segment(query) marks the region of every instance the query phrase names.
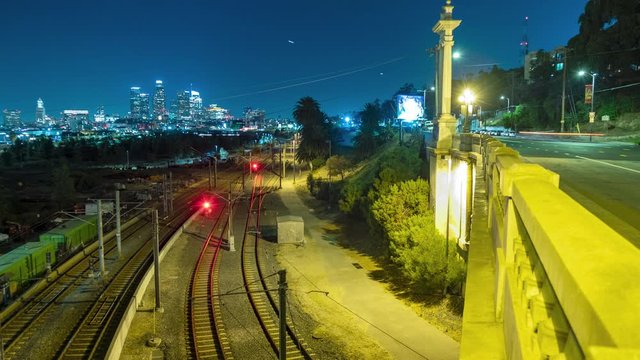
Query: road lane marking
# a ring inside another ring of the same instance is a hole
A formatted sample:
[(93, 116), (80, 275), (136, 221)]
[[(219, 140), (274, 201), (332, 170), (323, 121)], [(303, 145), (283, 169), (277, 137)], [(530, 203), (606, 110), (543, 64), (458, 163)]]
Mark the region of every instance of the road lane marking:
[(604, 153), (604, 151), (600, 150), (599, 153)]
[(578, 158), (595, 162), (600, 163), (606, 165), (624, 170), (640, 174), (640, 170), (637, 170), (621, 166), (609, 163), (604, 161), (592, 159), (590, 158), (579, 156), (576, 155), (576, 158)]
[(564, 155), (566, 156), (570, 156), (570, 154), (565, 152)]
[(626, 157), (628, 156), (624, 154), (620, 154), (621, 157)]

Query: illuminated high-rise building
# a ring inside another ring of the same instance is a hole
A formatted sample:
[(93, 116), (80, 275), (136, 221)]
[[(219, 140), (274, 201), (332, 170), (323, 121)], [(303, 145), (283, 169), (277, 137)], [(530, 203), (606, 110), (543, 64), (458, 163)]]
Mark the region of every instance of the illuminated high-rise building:
[(5, 129), (11, 130), (20, 128), (21, 124), (21, 110), (14, 110), (4, 109), (3, 112), (3, 124), (2, 124)]
[(63, 124), (73, 131), (78, 131), (87, 130), (91, 128), (89, 121), (89, 110), (63, 110)]
[(150, 119), (150, 98), (149, 94), (145, 93), (141, 93), (140, 96), (140, 105), (141, 111), (139, 119), (146, 120)]
[(130, 87), (130, 114), (131, 118), (136, 119), (142, 119), (141, 91), (141, 87)]
[(180, 120), (191, 120), (191, 118), (190, 91), (186, 90), (177, 93), (177, 119)]
[(142, 93), (140, 87), (131, 87), (130, 92), (130, 114), (131, 118), (138, 120), (148, 120), (150, 116), (150, 107), (149, 94)]
[(39, 125), (45, 125), (46, 119), (46, 114), (43, 100), (40, 97), (37, 101), (36, 116), (36, 124)]
[(156, 80), (155, 91), (153, 99), (153, 120), (159, 120), (157, 119), (164, 120), (167, 114), (166, 105), (166, 96), (165, 91), (162, 80)]
[(104, 106), (100, 105), (94, 114), (94, 122), (98, 123), (105, 122), (106, 120), (106, 116), (104, 108)]
[(201, 120), (203, 117), (203, 104), (202, 99), (198, 91), (191, 90), (189, 99), (190, 109), (191, 118), (194, 120)]

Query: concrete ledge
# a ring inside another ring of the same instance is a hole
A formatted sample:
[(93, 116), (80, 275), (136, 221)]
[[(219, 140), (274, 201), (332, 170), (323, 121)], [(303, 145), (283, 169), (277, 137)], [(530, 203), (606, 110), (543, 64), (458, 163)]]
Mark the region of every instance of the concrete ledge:
[(618, 360), (622, 359), (629, 360), (640, 360), (640, 350), (636, 349), (624, 349), (601, 347), (593, 347), (587, 350), (586, 359), (591, 360)]
[(548, 170), (537, 164), (524, 163), (519, 160), (515, 161), (513, 157), (499, 156), (500, 164), (504, 163), (505, 168), (501, 169), (500, 186), (502, 195), (507, 196), (512, 196), (513, 190), (513, 182), (520, 179), (532, 178), (547, 182), (557, 188), (558, 188), (560, 179), (558, 174)]
[(513, 200), (562, 307), (582, 348), (586, 349), (596, 346), (638, 349), (640, 342), (640, 331), (636, 331), (640, 322), (640, 265), (640, 251), (625, 239), (551, 183), (531, 178), (513, 180)]

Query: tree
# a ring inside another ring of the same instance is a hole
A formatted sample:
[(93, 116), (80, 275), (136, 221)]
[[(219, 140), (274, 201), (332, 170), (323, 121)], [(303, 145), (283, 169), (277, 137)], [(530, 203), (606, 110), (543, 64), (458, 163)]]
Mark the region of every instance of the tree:
[(351, 162), (347, 158), (338, 155), (334, 155), (328, 159), (326, 163), (328, 170), (330, 176), (340, 176), (342, 181), (344, 180), (344, 176), (347, 171), (352, 167)]
[(292, 115), (296, 121), (301, 127), (301, 140), (296, 155), (296, 159), (300, 161), (308, 162), (313, 171), (313, 166), (311, 163), (314, 159), (328, 155), (328, 151), (331, 129), (331, 125), (326, 116), (321, 110), (318, 102), (314, 99), (310, 97), (303, 97), (297, 103)]
[(366, 104), (364, 108), (360, 113), (361, 121), (361, 126), (360, 131), (355, 138), (355, 147), (358, 154), (363, 157), (372, 153), (379, 146), (380, 127), (379, 125), (382, 120), (382, 112), (380, 103), (377, 101)]
[(8, 150), (4, 150), (0, 155), (1, 159), (2, 157), (2, 162), (5, 167), (9, 167), (12, 165), (13, 159), (12, 153)]
[(589, 0), (585, 6), (584, 12), (579, 19), (579, 34), (569, 40), (569, 46), (575, 50), (574, 56), (580, 66), (586, 67), (595, 72), (607, 75), (602, 77), (603, 81), (611, 80), (616, 81), (633, 78), (633, 74), (638, 69), (633, 69), (632, 65), (638, 65), (637, 60), (640, 56), (640, 6), (640, 2), (625, 0)]
[(429, 185), (424, 179), (416, 179), (402, 182), (392, 185), (372, 204), (371, 211), (374, 218), (380, 226), (388, 240), (391, 259), (402, 267), (404, 275), (416, 284), (433, 290), (456, 286), (460, 284), (464, 276), (464, 265), (455, 252), (455, 243), (451, 242), (447, 250), (446, 239), (438, 233), (435, 227), (434, 215), (429, 206)]
[(53, 169), (52, 175), (53, 181), (52, 200), (57, 207), (61, 210), (68, 207), (74, 203), (75, 197), (75, 192), (74, 183), (67, 164), (63, 163), (62, 165)]

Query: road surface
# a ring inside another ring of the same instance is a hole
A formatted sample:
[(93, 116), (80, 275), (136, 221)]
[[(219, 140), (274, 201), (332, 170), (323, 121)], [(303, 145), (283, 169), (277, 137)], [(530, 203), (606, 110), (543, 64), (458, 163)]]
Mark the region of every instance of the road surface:
[(546, 140), (519, 137), (517, 138), (499, 138), (502, 142), (518, 151), (528, 161), (539, 164), (560, 175), (560, 188), (605, 222), (640, 249), (640, 146), (629, 143), (613, 142), (598, 143)]

